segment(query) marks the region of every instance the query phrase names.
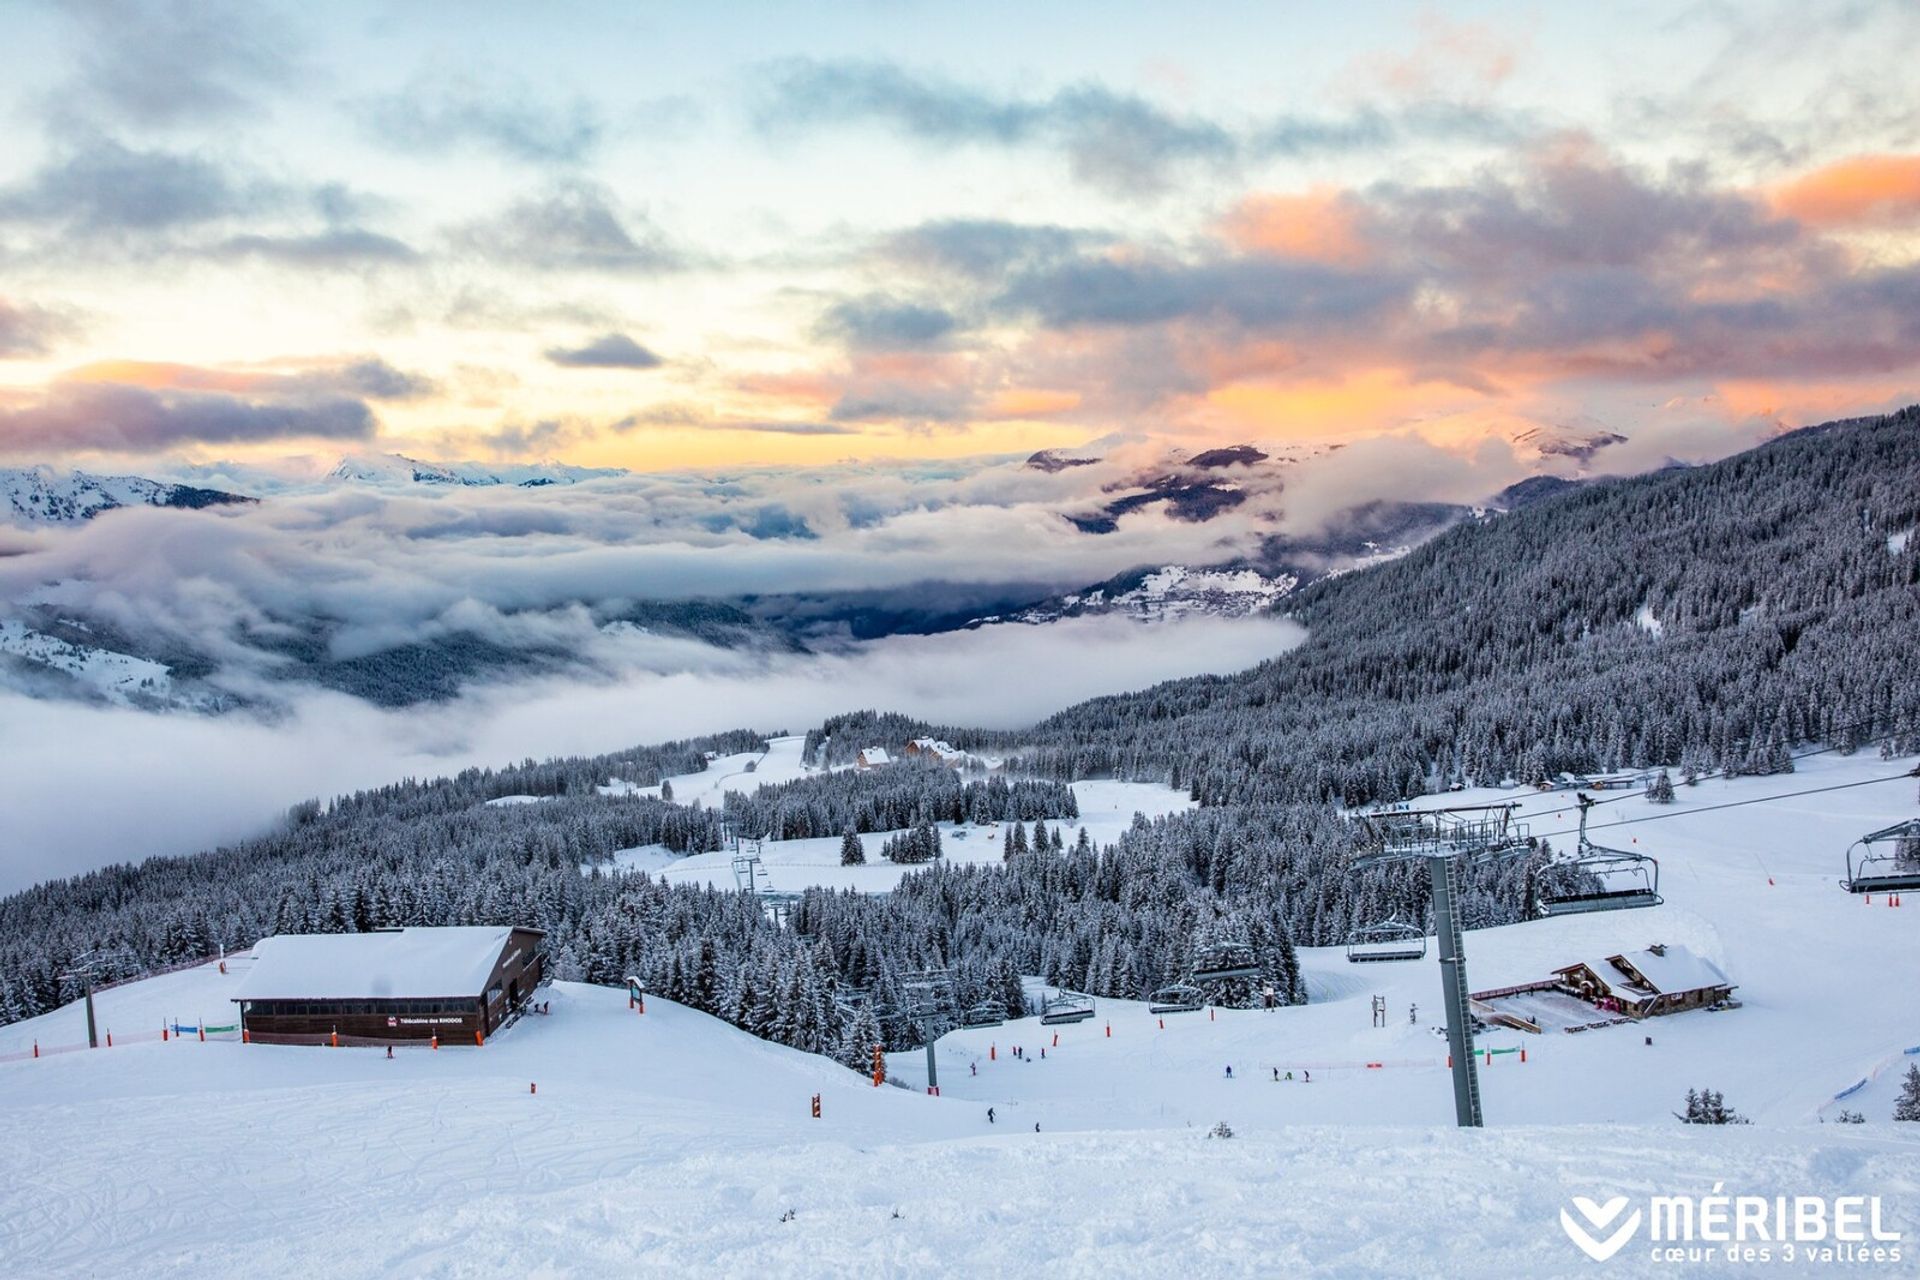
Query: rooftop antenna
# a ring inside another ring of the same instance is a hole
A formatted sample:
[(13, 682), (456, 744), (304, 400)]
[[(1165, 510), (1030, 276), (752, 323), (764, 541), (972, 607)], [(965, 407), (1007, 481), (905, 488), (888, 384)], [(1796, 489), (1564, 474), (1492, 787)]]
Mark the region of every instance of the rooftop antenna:
[(1484, 1121), (1474, 1058), (1469, 990), (1458, 910), (1462, 863), (1476, 864), (1514, 856), (1532, 849), (1525, 825), (1514, 821), (1515, 803), (1420, 811), (1400, 811), (1368, 815), (1361, 820), (1371, 848), (1353, 861), (1356, 871), (1402, 861), (1425, 861), (1429, 872), (1443, 986), (1457, 1123), (1461, 1127), (1483, 1127)]

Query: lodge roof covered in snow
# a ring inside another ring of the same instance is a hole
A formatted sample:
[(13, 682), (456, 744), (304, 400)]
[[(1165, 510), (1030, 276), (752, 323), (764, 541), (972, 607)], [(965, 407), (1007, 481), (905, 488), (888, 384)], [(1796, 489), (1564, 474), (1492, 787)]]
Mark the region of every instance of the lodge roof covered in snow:
[(470, 997), (484, 990), (514, 932), (539, 933), (507, 926), (462, 926), (454, 927), (416, 927), (360, 933), (271, 936), (255, 944), (253, 968), (243, 977), (234, 999), (241, 1001)]

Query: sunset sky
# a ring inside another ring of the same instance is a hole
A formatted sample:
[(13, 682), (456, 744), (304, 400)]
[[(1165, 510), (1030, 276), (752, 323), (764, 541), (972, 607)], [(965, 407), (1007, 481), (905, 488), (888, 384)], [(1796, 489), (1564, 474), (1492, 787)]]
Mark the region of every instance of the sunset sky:
[(1151, 4), (525, 5), (10, 4), (1, 12), (0, 161), (0, 461), (137, 466), (142, 458), (332, 457), (369, 448), (447, 459), (547, 459), (642, 469), (1008, 453), (1128, 432), (1181, 444), (1335, 439), (1411, 429), (1456, 446), (1539, 422), (1696, 431), (1815, 420), (1920, 400), (1920, 5), (1798, 2), (1687, 5)]

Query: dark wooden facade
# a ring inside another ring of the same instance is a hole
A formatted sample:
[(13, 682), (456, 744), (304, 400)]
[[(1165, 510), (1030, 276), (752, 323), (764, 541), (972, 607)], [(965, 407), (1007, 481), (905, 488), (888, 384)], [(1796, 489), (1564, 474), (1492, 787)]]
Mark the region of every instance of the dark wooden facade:
[(414, 995), (371, 998), (363, 997), (238, 1000), (245, 1038), (258, 1043), (308, 1044), (359, 1044), (438, 1040), (450, 1044), (482, 1044), (528, 1001), (544, 977), (540, 930), (514, 928), (481, 991), (432, 996)]

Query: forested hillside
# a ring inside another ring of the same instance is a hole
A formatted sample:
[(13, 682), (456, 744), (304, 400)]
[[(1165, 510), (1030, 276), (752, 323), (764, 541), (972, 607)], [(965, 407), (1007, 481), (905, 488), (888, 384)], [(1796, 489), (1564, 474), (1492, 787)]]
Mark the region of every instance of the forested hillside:
[(1803, 431), (1716, 465), (1588, 486), (1445, 534), (1396, 562), (1313, 586), (1288, 600), (1287, 609), (1311, 630), (1306, 645), (1243, 674), (1178, 681), (1073, 707), (1025, 734), (1024, 766), (1050, 777), (1105, 775), (1173, 780), (1206, 804), (1333, 799), (1346, 805), (1399, 799), (1459, 781), (1537, 780), (1558, 771), (1654, 763), (1759, 773), (1782, 768), (1792, 742), (1895, 739), (1903, 753), (1920, 747), (1920, 538), (1920, 406), (1880, 420)]

